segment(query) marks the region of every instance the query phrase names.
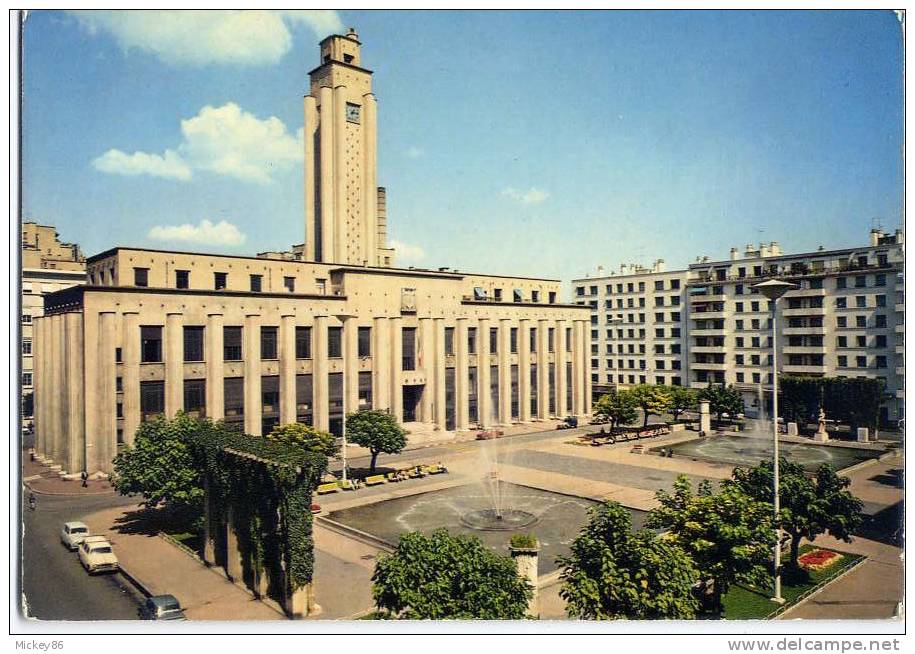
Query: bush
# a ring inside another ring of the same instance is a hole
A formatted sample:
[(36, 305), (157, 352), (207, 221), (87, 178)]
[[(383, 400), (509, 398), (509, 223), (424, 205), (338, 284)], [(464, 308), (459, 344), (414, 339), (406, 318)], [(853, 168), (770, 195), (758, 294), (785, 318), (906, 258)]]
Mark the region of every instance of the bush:
[(514, 534), (510, 540), (510, 547), (517, 549), (536, 549), (538, 546), (538, 540), (533, 534)]

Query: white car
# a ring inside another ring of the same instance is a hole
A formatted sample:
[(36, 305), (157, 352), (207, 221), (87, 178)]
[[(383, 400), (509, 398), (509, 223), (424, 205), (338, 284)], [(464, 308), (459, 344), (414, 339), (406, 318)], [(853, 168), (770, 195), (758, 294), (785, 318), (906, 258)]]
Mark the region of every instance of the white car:
[(60, 541), (70, 550), (76, 550), (85, 537), (89, 535), (89, 530), (88, 526), (81, 522), (76, 521), (64, 523), (60, 532)]
[(87, 536), (82, 541), (79, 547), (78, 554), (80, 562), (89, 574), (96, 572), (113, 572), (119, 570), (119, 565), (111, 544), (104, 536)]

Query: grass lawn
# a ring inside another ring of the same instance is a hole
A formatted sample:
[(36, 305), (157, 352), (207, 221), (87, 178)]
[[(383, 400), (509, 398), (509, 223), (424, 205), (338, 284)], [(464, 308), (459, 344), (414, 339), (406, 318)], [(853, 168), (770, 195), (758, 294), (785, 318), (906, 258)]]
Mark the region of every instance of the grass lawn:
[[(764, 619), (779, 608), (770, 598), (772, 594), (772, 588), (762, 590), (741, 586), (733, 586), (723, 599), (725, 618), (734, 620), (749, 619)], [(823, 585), (864, 557), (860, 555), (830, 549), (842, 555), (843, 558), (823, 570), (810, 571), (808, 580), (802, 583), (782, 581), (782, 596), (786, 600), (784, 607), (790, 606), (798, 601), (800, 597), (818, 586)], [(800, 555), (815, 549), (826, 549), (807, 544), (800, 547)]]
[(201, 534), (188, 532), (172, 533), (165, 532), (172, 538), (202, 556), (203, 539)]

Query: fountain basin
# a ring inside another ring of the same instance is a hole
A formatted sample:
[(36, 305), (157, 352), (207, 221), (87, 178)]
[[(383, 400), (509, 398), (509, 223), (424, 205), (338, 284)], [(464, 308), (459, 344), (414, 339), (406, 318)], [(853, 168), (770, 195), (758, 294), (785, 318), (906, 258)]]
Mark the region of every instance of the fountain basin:
[(498, 512), (494, 509), (483, 509), (468, 512), (461, 516), (461, 523), (473, 529), (482, 530), (509, 531), (522, 529), (538, 523), (538, 516), (526, 511), (511, 509)]

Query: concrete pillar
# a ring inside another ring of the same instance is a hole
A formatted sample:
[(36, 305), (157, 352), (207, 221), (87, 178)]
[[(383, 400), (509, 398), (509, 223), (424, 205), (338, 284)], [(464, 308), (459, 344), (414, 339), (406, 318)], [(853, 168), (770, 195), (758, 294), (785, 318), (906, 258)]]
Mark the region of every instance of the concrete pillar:
[(365, 176), (363, 183), (363, 206), (362, 210), (363, 218), (365, 251), (364, 255), (365, 263), (370, 266), (377, 265), (377, 189), (376, 171), (377, 167), (377, 139), (376, 135), (377, 113), (377, 103), (374, 95), (370, 93), (363, 95), (363, 169)]
[(532, 588), (533, 592), (528, 605), (528, 615), (536, 619), (539, 615), (539, 593), (538, 560), (539, 546), (532, 548), (520, 548), (510, 547), (510, 554), (517, 567), (519, 576), (527, 581)]
[(43, 433), (44, 423), (44, 418), (43, 414), (44, 404), (42, 379), (43, 375), (43, 362), (42, 358), (44, 345), (42, 334), (44, 319), (37, 316), (33, 321), (32, 330), (33, 372), (33, 403), (34, 455), (39, 461), (43, 459), (44, 451), (44, 437)]
[(403, 344), (402, 339), (402, 325), (403, 321), (401, 317), (395, 315), (390, 321), (391, 380), (390, 391), (390, 403), (392, 412), (399, 423), (403, 423), (403, 402), (402, 369)]
[(315, 239), (316, 235), (315, 224), (316, 217), (315, 176), (315, 136), (318, 127), (316, 101), (315, 97), (309, 95), (304, 97), (304, 186), (305, 230), (305, 260), (310, 261), (315, 261), (316, 246)]
[(207, 315), (205, 352), (206, 364), (206, 416), (213, 420), (223, 420), (225, 408), (224, 395), (224, 321), (222, 313), (211, 313)]
[(335, 261), (342, 264), (351, 262), (347, 251), (350, 245), (351, 236), (348, 229), (347, 222), (348, 215), (345, 180), (348, 169), (346, 157), (346, 106), (347, 90), (345, 86), (339, 85), (333, 89), (334, 109), (334, 166), (335, 182), (334, 186), (335, 196), (334, 228), (335, 232)]
[(592, 400), (593, 392), (592, 388), (593, 384), (591, 374), (591, 362), (590, 349), (587, 345), (590, 343), (589, 334), (590, 330), (588, 321), (580, 321), (582, 338), (582, 359), (584, 388), (583, 399), (583, 406), (582, 415), (590, 416), (592, 411)]
[(523, 423), (531, 421), (530, 400), (531, 389), (530, 386), (530, 366), (531, 362), (530, 341), (530, 325), (531, 321), (523, 318), (520, 322), (518, 341), (519, 379), (519, 420)]
[(97, 394), (95, 407), (97, 414), (97, 437), (94, 470), (87, 468), (88, 472), (99, 471), (106, 473), (112, 471), (111, 462), (116, 453), (116, 394), (115, 379), (116, 375), (115, 348), (116, 340), (115, 331), (115, 312), (99, 312), (97, 351), (98, 368), (97, 373)]
[(537, 343), (537, 373), (538, 377), (537, 396), (537, 405), (539, 418), (546, 419), (550, 417), (549, 406), (549, 393), (553, 390), (549, 388), (548, 334), (548, 321), (544, 319), (538, 320)]
[(204, 475), (204, 535), (203, 560), (209, 567), (216, 563), (215, 549), (216, 543), (218, 524), (218, 518), (215, 499), (213, 495), (212, 485), (209, 475)]
[(419, 329), (418, 368), (423, 370), (426, 381), (421, 400), (421, 420), (425, 423), (434, 423), (433, 409), (435, 396), (437, 392), (435, 376), (435, 349), (433, 323), (431, 318), (425, 317), (419, 319)]
[(359, 368), (358, 345), (358, 323), (355, 317), (345, 317), (342, 321), (342, 336), (344, 375), (344, 396), (345, 413), (353, 413), (359, 410), (358, 394), (358, 380)]
[(566, 401), (567, 390), (566, 367), (568, 353), (566, 351), (566, 333), (567, 321), (557, 321), (556, 325), (555, 340), (555, 354), (557, 413), (561, 417), (571, 413)]
[(140, 424), (140, 345), (141, 339), (138, 312), (123, 312), (122, 365), (122, 399), (124, 443), (131, 447), (134, 443), (136, 432)]
[(469, 365), (468, 342), (468, 318), (457, 318), (454, 339), (455, 363), (455, 394), (456, 416), (456, 430), (469, 430), (469, 388), (468, 369)]
[(247, 314), (245, 318), (243, 333), (244, 381), (244, 426), (246, 434), (260, 436), (262, 429), (261, 359), (260, 340), (260, 334), (261, 318), (259, 314)]
[(584, 384), (584, 377), (586, 373), (585, 366), (585, 358), (586, 356), (582, 321), (575, 321), (573, 324), (573, 346), (572, 350), (573, 358), (573, 411), (574, 415), (581, 417), (585, 415), (585, 396), (586, 390)]
[(70, 418), (68, 402), (69, 398), (68, 390), (67, 361), (69, 357), (66, 324), (66, 314), (58, 314), (53, 317), (57, 320), (55, 338), (58, 343), (57, 356), (55, 362), (55, 373), (57, 381), (54, 392), (58, 399), (59, 407), (55, 463), (61, 466), (61, 473), (70, 472), (67, 468), (67, 462), (69, 458), (68, 443), (70, 424)]
[(434, 422), (440, 430), (446, 430), (446, 405), (445, 372), (445, 330), (443, 318), (435, 318), (433, 328), (435, 345), (434, 352), (434, 360), (435, 394), (433, 403), (434, 409)]
[(83, 350), (82, 313), (73, 312), (64, 315), (67, 344), (66, 375), (68, 430), (66, 436), (66, 470), (72, 474), (81, 472), (85, 467), (85, 454), (84, 441), (85, 437), (84, 402)]
[(227, 530), (226, 535), (226, 573), (230, 580), (237, 583), (243, 582), (243, 559), (238, 536), (240, 530), (240, 526), (236, 524), (236, 519), (235, 512), (230, 504), (227, 508), (226, 526)]
[(490, 353), (490, 319), (483, 318), (478, 321), (477, 354), (478, 367), (477, 367), (479, 384), (478, 397), (478, 410), (480, 426), (484, 429), (489, 429), (492, 425)]
[(333, 90), (329, 87), (322, 87), (319, 92), (319, 113), (320, 173), (318, 177), (319, 189), (319, 202), (321, 229), (320, 254), (315, 260), (323, 262), (334, 262), (335, 216), (335, 199), (334, 142), (333, 138), (334, 124), (333, 115), (334, 111)]
[(391, 405), (391, 374), (392, 370), (389, 328), (389, 319), (385, 317), (376, 317), (373, 322), (372, 347), (373, 399), (373, 408), (379, 410), (389, 409)]
[(296, 422), (296, 358), (295, 345), (296, 327), (294, 314), (288, 313), (281, 315), (279, 334), (279, 379), (280, 401), (280, 424), (288, 424)]
[(165, 387), (165, 413), (168, 418), (173, 418), (178, 411), (183, 410), (184, 357), (183, 348), (183, 314), (179, 312), (167, 312), (164, 339)]
[(313, 423), (315, 428), (322, 431), (329, 431), (329, 411), (328, 350), (328, 316), (315, 316), (312, 330), (313, 342), (312, 358), (313, 362)]
[(704, 399), (699, 402), (700, 422), (700, 432), (704, 432), (705, 435), (711, 435), (710, 403)]
[(62, 419), (63, 407), (59, 390), (62, 383), (62, 368), (59, 364), (62, 355), (61, 346), (62, 317), (59, 313), (49, 316), (50, 327), (48, 335), (50, 348), (49, 367), (50, 392), (49, 394), (50, 418), (49, 442), (50, 440), (49, 457), (55, 466), (59, 466), (61, 462), (63, 418)]
[(503, 425), (511, 425), (513, 421), (511, 410), (512, 391), (511, 382), (511, 350), (510, 343), (511, 323), (510, 319), (499, 319), (499, 335), (498, 339), (499, 349), (499, 422)]

